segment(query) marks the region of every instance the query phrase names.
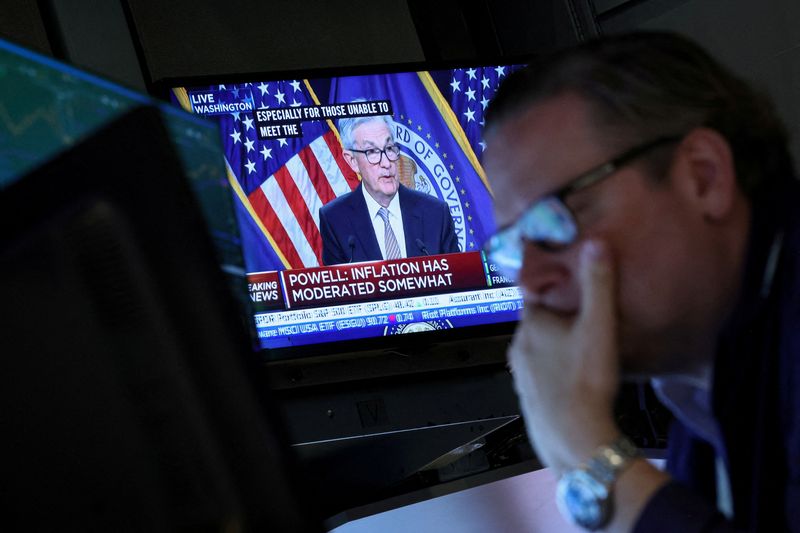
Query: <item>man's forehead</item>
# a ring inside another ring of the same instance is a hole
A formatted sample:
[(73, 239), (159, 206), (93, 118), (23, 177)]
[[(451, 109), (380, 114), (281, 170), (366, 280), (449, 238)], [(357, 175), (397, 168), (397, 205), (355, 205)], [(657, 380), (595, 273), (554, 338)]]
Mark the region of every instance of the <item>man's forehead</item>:
[(377, 119), (375, 120), (367, 121), (357, 126), (354, 132), (355, 139), (362, 142), (375, 144), (379, 142), (383, 142), (392, 138), (390, 129), (386, 123), (383, 120)]
[(486, 171), (497, 196), (505, 204), (498, 211), (499, 217), (512, 217), (531, 202), (558, 188), (577, 175), (597, 164), (602, 163), (606, 155), (590, 118), (588, 106), (582, 98), (574, 94), (568, 93), (526, 106), (493, 127), (487, 133), (487, 148), (485, 156)]
[(543, 157), (551, 155), (558, 156), (563, 153), (569, 154), (571, 150), (597, 146), (598, 137), (587, 102), (577, 94), (565, 93), (520, 108), (518, 112), (507, 118), (494, 130), (500, 133), (504, 138), (504, 142), (513, 146), (517, 149), (522, 145), (541, 149), (537, 154)]

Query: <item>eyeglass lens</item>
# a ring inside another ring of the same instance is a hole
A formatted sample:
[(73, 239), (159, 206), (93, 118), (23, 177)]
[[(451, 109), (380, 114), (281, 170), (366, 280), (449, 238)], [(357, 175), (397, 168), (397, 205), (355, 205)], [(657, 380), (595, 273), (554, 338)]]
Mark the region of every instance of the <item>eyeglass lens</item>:
[(526, 210), (517, 222), (491, 238), (488, 244), (489, 259), (506, 277), (517, 279), (518, 272), (522, 264), (524, 246), (527, 241), (549, 249), (556, 249), (570, 244), (577, 238), (578, 230), (577, 225), (571, 213), (559, 198), (552, 195), (537, 202)]
[(396, 161), (399, 156), (399, 150), (396, 146), (392, 145), (386, 147), (382, 150), (376, 149), (372, 149), (364, 151), (368, 162), (372, 164), (378, 164), (385, 153), (387, 159), (391, 162)]

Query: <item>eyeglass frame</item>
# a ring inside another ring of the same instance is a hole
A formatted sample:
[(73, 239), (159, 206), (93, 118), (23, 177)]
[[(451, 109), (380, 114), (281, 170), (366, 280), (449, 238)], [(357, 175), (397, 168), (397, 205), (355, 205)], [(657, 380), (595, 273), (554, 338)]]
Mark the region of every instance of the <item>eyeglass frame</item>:
[[(385, 154), (387, 161), (392, 162), (399, 160), (401, 154), (400, 149), (397, 144), (392, 144), (392, 146), (397, 149), (397, 156), (395, 159), (391, 159), (387, 150), (387, 145), (382, 149), (372, 148), (368, 150), (360, 150), (352, 148), (348, 149), (349, 151), (364, 154), (366, 161), (372, 165), (376, 165), (380, 164)], [(370, 161), (367, 154), (373, 150), (380, 151), (379, 159), (375, 162)]]
[[(565, 198), (570, 195), (589, 187), (611, 176), (623, 167), (644, 154), (662, 145), (682, 140), (684, 135), (674, 135), (672, 136), (662, 136), (650, 141), (635, 146), (606, 162), (594, 167), (570, 180), (564, 185), (547, 194), (541, 196), (531, 202), (514, 221), (501, 227), (488, 238), (484, 246), (485, 253), (489, 257), (498, 251), (500, 247), (492, 249), (491, 244), (499, 235), (503, 234), (517, 226), (527, 213), (541, 202), (551, 198), (557, 199), (567, 211), (572, 219), (576, 229), (579, 229), (575, 215), (566, 203)], [(578, 240), (579, 232), (576, 231), (575, 237), (569, 242), (553, 245), (546, 242), (527, 239), (522, 234), (520, 239), (534, 244), (548, 251), (552, 251), (565, 248)]]

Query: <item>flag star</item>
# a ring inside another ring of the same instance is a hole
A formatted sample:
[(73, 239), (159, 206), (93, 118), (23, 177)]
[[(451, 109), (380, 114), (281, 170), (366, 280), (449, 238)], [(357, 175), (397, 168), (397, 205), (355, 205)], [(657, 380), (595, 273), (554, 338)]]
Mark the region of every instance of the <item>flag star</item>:
[(438, 142), (435, 143), (435, 148), (437, 148), (438, 150), (439, 146), (440, 146)]
[(467, 191), (463, 188), (462, 189), (461, 187), (460, 192), (463, 196), (466, 192)]
[(248, 116), (242, 121), (246, 128), (246, 132), (250, 129), (254, 129), (253, 123), (253, 119)]
[(261, 151), (259, 152), (262, 154), (265, 161), (269, 158), (272, 158), (271, 151), (273, 150), (264, 146), (263, 146)]
[(474, 230), (472, 228), (471, 230), (470, 228), (469, 232), (472, 236), (474, 234)]
[(255, 172), (255, 163), (251, 161), (248, 158), (248, 162), (244, 165), (248, 170), (248, 174)]
[(247, 151), (248, 153), (254, 150), (254, 141), (248, 138), (244, 143), (245, 147), (246, 145)]
[(427, 133), (426, 136), (427, 139), (430, 139), (431, 138), (431, 134), (429, 133)]
[(258, 89), (262, 92), (261, 93), (262, 96), (266, 94), (268, 94), (268, 90), (269, 84), (262, 82), (258, 85)]
[(297, 100), (293, 98), (292, 102), (290, 105), (290, 107), (297, 107), (301, 106), (301, 103), (296, 101)]
[(483, 89), (489, 89), (490, 83), (490, 79), (484, 76), (481, 80), (481, 83), (483, 87)]
[(470, 80), (472, 80), (476, 79), (476, 70), (475, 68), (471, 68), (466, 71), (466, 72), (469, 77)]
[(447, 159), (448, 155), (447, 157), (447, 153), (444, 153), (443, 151), (442, 156), (445, 159)]
[(499, 66), (495, 68), (495, 70), (498, 76), (498, 78), (504, 76), (505, 74), (505, 66)]
[(422, 126), (420, 125), (417, 126), (418, 131), (422, 131)]
[(240, 119), (240, 112), (232, 112), (231, 115), (234, 119), (235, 121), (239, 121)]
[(453, 80), (450, 85), (451, 85), (452, 88), (454, 93), (461, 90), (460, 87), (460, 82), (453, 78)]
[(481, 101), (482, 108), (485, 110), (487, 108), (489, 101), (489, 99), (484, 96)]
[(467, 94), (468, 100), (468, 101), (475, 100), (475, 93), (476, 91), (474, 89), (470, 88), (469, 90), (465, 91), (466, 96)]
[(466, 109), (468, 110), (463, 113), (463, 114), (466, 118), (468, 123), (472, 121), (475, 121), (475, 116), (474, 118), (475, 111), (474, 111), (469, 108)]
[(295, 80), (291, 82), (290, 83), (295, 93), (296, 92), (300, 90), (300, 82), (296, 80)]
[(281, 103), (286, 103), (285, 100), (285, 93), (280, 92), (280, 90), (278, 90), (278, 91), (275, 95), (276, 100)]
[(218, 86), (218, 89), (221, 90), (226, 90), (226, 89), (225, 85), (222, 85), (222, 84)]
[(478, 144), (481, 146), (483, 152), (486, 149), (487, 145), (485, 141), (480, 141)]
[(288, 140), (287, 142), (286, 138), (279, 138), (278, 140), (280, 144), (280, 147), (288, 146)]
[(232, 95), (233, 93), (234, 98), (239, 98), (239, 89), (238, 87), (234, 87), (231, 91)]
[(468, 215), (468, 221), (472, 221), (473, 219), (474, 218), (470, 215)]
[(234, 141), (234, 145), (241, 142), (241, 135), (239, 131), (235, 130), (234, 131), (234, 132), (230, 134)]
[(475, 244), (474, 242), (470, 242), (470, 248), (474, 248)]
[(469, 202), (465, 202), (465, 204), (464, 204), (466, 208), (469, 208), (470, 206)]

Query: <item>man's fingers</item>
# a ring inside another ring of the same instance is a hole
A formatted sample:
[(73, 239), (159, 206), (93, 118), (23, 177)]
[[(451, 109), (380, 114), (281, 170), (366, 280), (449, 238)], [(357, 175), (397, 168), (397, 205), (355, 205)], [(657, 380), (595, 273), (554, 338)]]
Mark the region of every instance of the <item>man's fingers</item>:
[(607, 246), (602, 241), (591, 240), (584, 243), (581, 251), (579, 273), (581, 289), (581, 300), (580, 313), (578, 319), (581, 328), (593, 338), (597, 340), (614, 331), (616, 326), (615, 317), (615, 279), (613, 265)]

